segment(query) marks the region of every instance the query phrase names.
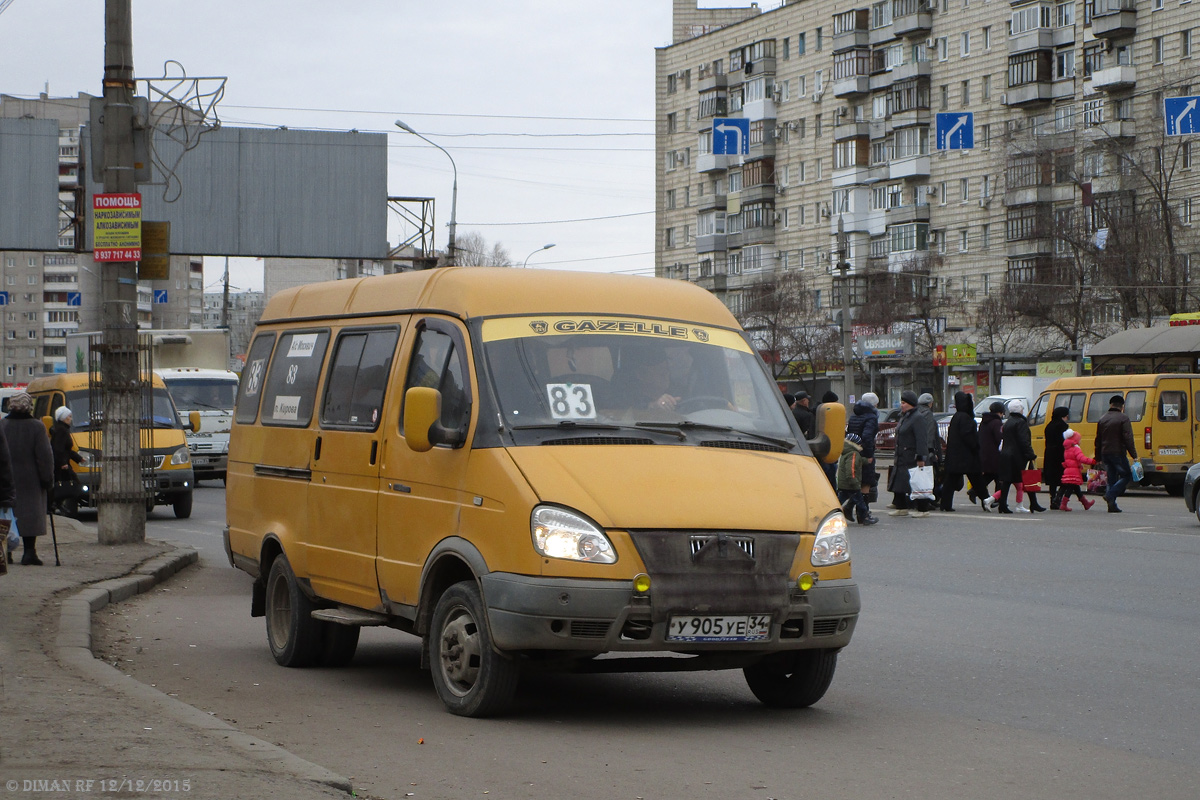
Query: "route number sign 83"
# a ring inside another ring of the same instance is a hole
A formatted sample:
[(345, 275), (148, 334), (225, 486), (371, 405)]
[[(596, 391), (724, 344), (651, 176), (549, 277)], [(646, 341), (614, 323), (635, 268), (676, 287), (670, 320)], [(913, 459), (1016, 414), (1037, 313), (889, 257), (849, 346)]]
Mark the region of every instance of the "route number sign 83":
[(545, 385), (552, 419), (560, 420), (593, 419), (597, 416), (591, 388), (589, 384), (558, 383)]

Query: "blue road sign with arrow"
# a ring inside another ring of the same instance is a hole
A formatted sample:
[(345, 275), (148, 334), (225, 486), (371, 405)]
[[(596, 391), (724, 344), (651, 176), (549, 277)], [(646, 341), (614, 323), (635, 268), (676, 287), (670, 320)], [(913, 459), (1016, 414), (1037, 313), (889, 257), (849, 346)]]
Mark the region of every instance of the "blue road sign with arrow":
[(168, 304), (168, 290), (154, 290), (153, 297), (153, 304)]
[(955, 113), (937, 113), (936, 118), (936, 149), (940, 150), (957, 149), (973, 149), (973, 112), (959, 112)]
[(1200, 96), (1187, 96), (1183, 97), (1164, 98), (1164, 112), (1165, 134), (1169, 136), (1187, 135), (1200, 133)]
[(9, 305), (10, 300), (10, 296), (9, 292), (5, 291), (0, 291), (0, 306), (5, 306)]
[(82, 296), (81, 292), (67, 292), (67, 306), (82, 306)]
[(715, 155), (749, 155), (749, 138), (750, 120), (742, 118), (714, 118), (712, 132), (713, 139), (711, 152)]

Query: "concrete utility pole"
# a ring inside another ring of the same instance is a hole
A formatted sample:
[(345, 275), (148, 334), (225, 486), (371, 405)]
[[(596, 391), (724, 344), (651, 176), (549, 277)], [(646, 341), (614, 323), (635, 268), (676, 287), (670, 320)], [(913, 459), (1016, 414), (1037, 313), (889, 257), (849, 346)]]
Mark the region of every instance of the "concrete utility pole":
[(225, 266), (223, 280), (223, 293), (221, 317), (221, 327), (228, 330), (229, 326), (229, 292), (230, 288), (229, 281), (229, 256), (225, 257)]
[[(137, 296), (137, 271), (135, 262), (105, 262), (102, 266), (102, 328), (101, 365), (103, 385), (102, 456), (98, 523), (100, 544), (118, 544), (138, 542), (145, 540), (145, 504), (140, 453), (141, 393), (136, 312)], [(131, 0), (106, 0), (103, 93), (103, 117), (104, 189), (106, 193), (135, 192), (134, 109), (135, 84), (133, 70)]]
[(848, 250), (848, 243), (843, 223), (843, 218), (839, 214), (837, 234), (838, 256), (838, 267), (841, 274), (842, 290), (841, 299), (844, 378), (842, 401), (849, 407), (854, 393), (853, 369), (852, 334), (850, 311), (850, 292)]

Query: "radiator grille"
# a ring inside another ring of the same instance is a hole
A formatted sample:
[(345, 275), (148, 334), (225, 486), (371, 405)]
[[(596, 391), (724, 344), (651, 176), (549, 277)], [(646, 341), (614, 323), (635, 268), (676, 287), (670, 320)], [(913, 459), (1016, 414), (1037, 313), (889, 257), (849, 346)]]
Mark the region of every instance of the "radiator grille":
[[(753, 538), (742, 536), (727, 536), (727, 540), (751, 558), (754, 558), (755, 550)], [(714, 535), (692, 535), (690, 538), (690, 551), (693, 558), (702, 550), (704, 546), (717, 537)]]
[(603, 638), (607, 636), (610, 623), (603, 621), (579, 621), (577, 620), (570, 623), (570, 635), (574, 637), (583, 638)]
[(838, 618), (824, 619), (814, 620), (812, 624), (812, 633), (814, 637), (827, 636), (832, 636), (837, 632), (840, 621), (839, 617)]

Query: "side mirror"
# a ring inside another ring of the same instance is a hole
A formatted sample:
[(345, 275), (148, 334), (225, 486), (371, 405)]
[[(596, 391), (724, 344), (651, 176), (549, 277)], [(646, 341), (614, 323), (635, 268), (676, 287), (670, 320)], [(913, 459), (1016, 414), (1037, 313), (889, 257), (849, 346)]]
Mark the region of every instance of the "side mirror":
[(841, 403), (825, 403), (818, 406), (816, 413), (817, 436), (807, 442), (814, 455), (821, 461), (827, 463), (835, 463), (840, 457), (843, 448), (846, 426), (846, 409)]
[(191, 411), (188, 415), (188, 426), (185, 428), (194, 432), (199, 432), (201, 428), (201, 418), (198, 411)]

